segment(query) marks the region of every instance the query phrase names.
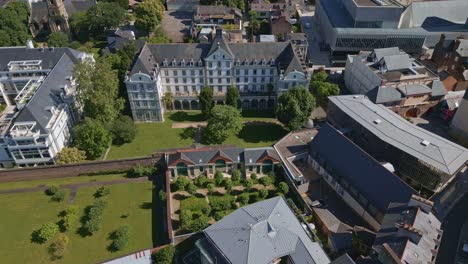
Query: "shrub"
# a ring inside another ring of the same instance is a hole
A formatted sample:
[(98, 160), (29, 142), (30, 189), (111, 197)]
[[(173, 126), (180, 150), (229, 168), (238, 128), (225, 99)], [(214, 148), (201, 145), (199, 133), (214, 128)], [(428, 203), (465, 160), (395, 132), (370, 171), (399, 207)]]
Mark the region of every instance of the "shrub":
[(64, 216), (61, 222), (61, 226), (64, 232), (70, 230), (73, 225), (77, 222), (78, 216), (75, 214), (68, 214)]
[(266, 189), (262, 189), (259, 191), (259, 195), (262, 199), (266, 199), (268, 197), (269, 193), (270, 192)]
[(251, 189), (253, 185), (253, 181), (249, 179), (245, 179), (247, 180), (244, 180), (243, 185), (247, 191)]
[(187, 192), (188, 192), (193, 195), (197, 192), (197, 188), (191, 181), (186, 187)]
[(76, 215), (78, 212), (78, 207), (74, 206), (71, 206), (67, 207), (63, 212), (64, 217), (66, 215)]
[(272, 181), (270, 177), (266, 176), (261, 178), (260, 177), (259, 181), (262, 185), (267, 186), (271, 185), (272, 183)]
[(204, 186), (208, 180), (206, 176), (202, 174), (203, 175), (200, 175), (196, 178), (194, 180), (195, 184), (199, 187), (201, 188), (204, 187)]
[(97, 198), (91, 206), (88, 212), (87, 219), (83, 227), (88, 233), (92, 234), (100, 229), (102, 221), (101, 217), (104, 209), (107, 205), (107, 202), (102, 198)]
[(135, 178), (142, 177), (148, 177), (153, 175), (156, 171), (155, 167), (153, 166), (144, 166), (139, 164), (134, 167), (131, 170), (129, 174), (129, 177)]
[(55, 194), (59, 189), (57, 186), (53, 185), (51, 186), (49, 186), (45, 191), (46, 195), (51, 196)]
[(67, 246), (69, 242), (69, 238), (65, 235), (64, 234), (60, 234), (52, 243), (49, 247), (49, 253), (51, 254), (52, 260), (57, 260), (63, 258), (63, 256), (66, 250)]
[(250, 192), (249, 203), (254, 203), (262, 200), (262, 199), (259, 194), (259, 192), (252, 192), (251, 194)]
[(167, 197), (167, 195), (165, 191), (164, 190), (160, 190), (158, 194), (159, 195), (159, 199), (162, 201), (166, 201)]
[(177, 190), (179, 191), (183, 191), (185, 188), (190, 182), (190, 180), (185, 176), (178, 176), (176, 180), (174, 184), (175, 184)]
[(102, 221), (103, 220), (99, 217), (95, 217), (97, 218), (90, 218), (86, 221), (84, 225), (84, 229), (89, 233), (92, 234), (97, 231), (100, 230), (101, 225)]
[(180, 205), (181, 210), (189, 210), (193, 212), (200, 212), (204, 214), (209, 214), (209, 213), (211, 209), (208, 203), (205, 198), (189, 197), (188, 198), (181, 200)]
[(235, 197), (230, 195), (226, 195), (222, 196), (211, 196), (209, 197), (211, 209), (217, 211), (222, 211), (230, 209), (233, 207), (233, 204), (235, 200)]
[(238, 201), (241, 205), (242, 206), (248, 204), (250, 197), (248, 193), (243, 193), (239, 195), (238, 196)]
[(256, 180), (257, 178), (257, 174), (256, 173), (252, 173), (250, 176), (250, 177), (252, 180)]
[(38, 230), (37, 236), (40, 241), (44, 242), (52, 238), (59, 232), (59, 228), (57, 224), (52, 222), (51, 222), (44, 224), (39, 231)]
[(211, 184), (207, 184), (207, 189), (209, 194), (215, 193), (214, 192), (215, 188), (214, 184), (210, 183)]
[(65, 199), (66, 193), (64, 190), (58, 190), (51, 198), (50, 200), (56, 202), (61, 202)]
[(127, 246), (129, 238), (130, 233), (129, 231), (129, 227), (127, 226), (123, 226), (121, 227), (112, 233), (111, 237), (113, 240), (111, 247), (114, 250), (121, 250), (125, 248)]
[(197, 213), (193, 213), (192, 215), (192, 219), (188, 228), (187, 229), (192, 232), (197, 232), (201, 231), (209, 225), (208, 223), (209, 221), (209, 217), (203, 214)]
[(241, 177), (241, 172), (238, 170), (236, 169), (232, 171), (232, 175), (231, 178), (233, 182), (239, 182)]
[(280, 193), (285, 195), (286, 194), (289, 192), (289, 187), (286, 182), (280, 182), (278, 186), (278, 192), (280, 192)]
[(152, 254), (152, 259), (153, 263), (162, 264), (172, 264), (173, 262), (175, 251), (175, 247), (172, 245), (168, 245), (159, 251), (155, 253)]
[(215, 173), (214, 178), (216, 186), (221, 186), (224, 180), (223, 174), (219, 171), (217, 170)]
[(230, 180), (226, 180), (224, 183), (225, 191), (226, 189), (227, 193), (230, 193), (232, 190), (233, 184), (232, 186), (232, 181)]
[(110, 194), (110, 189), (107, 187), (103, 187), (105, 186), (98, 188), (95, 194), (95, 197), (99, 198), (107, 195)]
[(224, 211), (218, 211), (213, 214), (213, 218), (217, 221), (221, 220), (223, 218), (227, 215), (231, 213), (234, 210), (228, 210)]

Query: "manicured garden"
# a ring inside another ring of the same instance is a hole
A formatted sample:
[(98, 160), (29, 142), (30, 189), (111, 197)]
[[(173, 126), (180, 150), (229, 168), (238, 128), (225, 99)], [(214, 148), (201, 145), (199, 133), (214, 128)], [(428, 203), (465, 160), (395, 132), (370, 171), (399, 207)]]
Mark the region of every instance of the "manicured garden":
[(62, 263), (95, 263), (126, 254), (138, 250), (152, 247), (152, 182), (141, 182), (112, 185), (105, 187), (79, 188), (72, 204), (67, 203), (69, 194), (69, 190), (48, 190), (49, 195), (43, 192), (34, 192), (0, 195), (0, 208), (2, 212), (0, 246), (3, 250), (0, 256), (0, 263), (50, 263), (56, 261)]

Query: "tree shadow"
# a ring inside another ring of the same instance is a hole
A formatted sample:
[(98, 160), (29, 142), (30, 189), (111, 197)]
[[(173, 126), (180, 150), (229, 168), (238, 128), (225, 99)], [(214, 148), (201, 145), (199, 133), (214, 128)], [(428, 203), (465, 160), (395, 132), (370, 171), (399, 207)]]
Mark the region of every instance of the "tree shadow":
[(243, 140), (250, 143), (255, 143), (267, 141), (276, 141), (283, 137), (287, 132), (285, 128), (278, 124), (269, 122), (253, 121), (255, 122), (251, 122), (245, 123), (241, 131), (239, 132), (238, 137)]
[(197, 128), (191, 127), (187, 127), (189, 128), (185, 128), (179, 133), (179, 137), (182, 139), (193, 139), (195, 137)]
[(177, 193), (173, 195), (173, 199), (180, 200), (178, 201), (186, 199), (188, 197), (190, 197), (179, 193)]
[(162, 201), (159, 198), (159, 190), (169, 191), (165, 187), (165, 170), (158, 170), (158, 176), (153, 178), (152, 203), (152, 220), (151, 222), (153, 247), (156, 247), (167, 244), (169, 241), (169, 237), (167, 228), (165, 228), (167, 219), (166, 218), (166, 212), (167, 210), (166, 205), (166, 201)]
[(204, 194), (200, 193), (195, 193), (194, 196), (198, 198), (205, 198), (206, 196)]
[(83, 215), (80, 219), (81, 226), (77, 229), (76, 234), (80, 235), (82, 237), (86, 237), (91, 235), (85, 227), (86, 221), (88, 221), (89, 217), (88, 217), (91, 206), (87, 206), (84, 210), (84, 214)]
[(152, 209), (153, 207), (153, 203), (151, 202), (145, 202), (141, 204), (140, 207), (142, 209)]
[(168, 119), (173, 121), (176, 122), (198, 122), (205, 121), (205, 119), (201, 113), (198, 113), (196, 114), (184, 111), (176, 111), (178, 112), (174, 112), (170, 113)]
[(40, 244), (44, 244), (45, 242), (44, 240), (39, 237), (39, 228), (38, 230), (34, 230), (31, 234), (30, 242), (33, 243)]

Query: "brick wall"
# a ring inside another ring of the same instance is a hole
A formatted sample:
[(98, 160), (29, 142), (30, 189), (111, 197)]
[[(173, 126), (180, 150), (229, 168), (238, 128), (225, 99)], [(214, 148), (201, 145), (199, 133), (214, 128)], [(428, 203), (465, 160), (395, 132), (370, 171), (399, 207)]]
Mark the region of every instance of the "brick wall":
[(161, 156), (159, 155), (155, 155), (151, 156), (118, 160), (100, 161), (96, 161), (64, 165), (43, 166), (39, 167), (15, 169), (0, 170), (0, 182), (7, 182), (22, 181), (42, 179), (58, 178), (73, 177), (86, 174), (90, 174), (102, 172), (121, 171), (127, 170), (138, 164), (145, 165), (154, 165), (160, 160)]
[(169, 170), (166, 170), (165, 177), (166, 177), (165, 181), (166, 197), (166, 215), (167, 227), (168, 237), (171, 244), (173, 244), (173, 240), (174, 238), (171, 215), (172, 214), (171, 201), (170, 179), (170, 174)]

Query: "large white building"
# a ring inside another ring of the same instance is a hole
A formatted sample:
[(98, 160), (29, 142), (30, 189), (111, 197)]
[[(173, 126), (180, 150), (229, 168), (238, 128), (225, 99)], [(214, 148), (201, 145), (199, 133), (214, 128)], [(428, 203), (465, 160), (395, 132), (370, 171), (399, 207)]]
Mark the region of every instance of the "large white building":
[(134, 121), (163, 121), (163, 115), (165, 107), (162, 99), (166, 93), (171, 93), (173, 98), (173, 108), (177, 110), (192, 110), (199, 109), (198, 94), (203, 87), (210, 86), (213, 90), (216, 103), (224, 103), (227, 87), (234, 86), (239, 89), (240, 96), (238, 105), (243, 108), (264, 109), (273, 108), (277, 95), (291, 87), (299, 85), (308, 86), (309, 79), (303, 59), (307, 52), (290, 42), (266, 43), (228, 43), (222, 34), (222, 30), (217, 30), (216, 36), (211, 43), (205, 44), (199, 43), (179, 44), (148, 44), (143, 47), (141, 52), (126, 80), (127, 89)]
[(20, 167), (54, 164), (58, 152), (71, 141), (71, 128), (76, 117), (74, 107), (75, 83), (72, 76), (73, 67), (78, 61), (93, 56), (88, 54), (65, 48), (36, 49), (31, 47), (9, 47), (0, 49), (0, 104), (6, 108), (0, 115), (0, 167), (8, 167), (16, 165)]

